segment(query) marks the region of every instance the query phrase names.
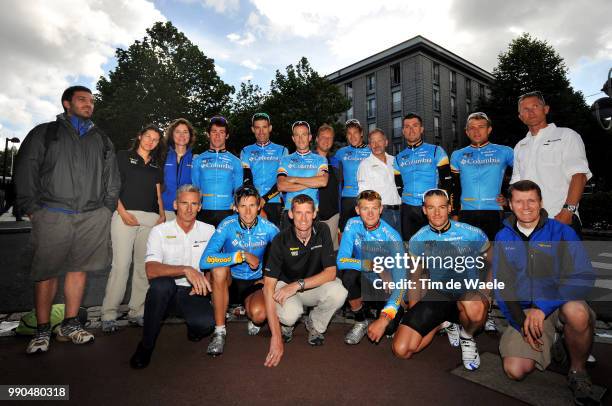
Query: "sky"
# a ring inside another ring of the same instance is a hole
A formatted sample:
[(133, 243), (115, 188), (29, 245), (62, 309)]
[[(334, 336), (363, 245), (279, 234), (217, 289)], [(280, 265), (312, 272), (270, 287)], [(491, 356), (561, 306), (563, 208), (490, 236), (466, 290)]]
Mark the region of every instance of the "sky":
[(53, 119), (61, 110), (60, 97), (63, 90), (72, 84), (82, 84), (94, 89), (97, 81), (116, 66), (115, 48), (125, 48), (145, 35), (145, 30), (157, 21), (170, 21), (215, 62), (217, 71), (222, 79), (238, 89), (242, 81), (250, 80), (266, 89), (275, 73), (305, 56), (319, 73), (328, 74), (413, 37), (421, 35), (488, 71), (496, 66), (498, 53), (506, 51), (512, 39), (525, 32), (552, 45), (565, 60), (573, 88), (583, 92), (589, 105), (603, 95), (600, 90), (612, 65), (612, 3), (608, 0), (558, 0), (554, 2), (523, 0), (508, 1), (490, 0), (387, 0), (383, 2), (367, 0), (310, 0), (306, 1), (240, 0), (2, 0), (0, 4), (0, 47), (3, 56), (0, 60), (0, 149), (6, 136), (23, 138), (34, 125)]

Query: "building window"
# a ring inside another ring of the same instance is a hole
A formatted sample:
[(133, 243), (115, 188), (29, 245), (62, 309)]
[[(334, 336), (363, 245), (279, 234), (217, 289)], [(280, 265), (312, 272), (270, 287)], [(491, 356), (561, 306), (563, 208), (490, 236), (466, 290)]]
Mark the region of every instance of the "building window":
[(369, 122), (368, 125), (368, 134), (372, 131), (377, 128), (376, 123), (377, 122)]
[(367, 99), (367, 117), (370, 118), (375, 118), (376, 116), (376, 98), (374, 97), (370, 97), (372, 98)]
[(371, 74), (366, 76), (366, 79), (367, 93), (373, 93), (375, 90), (376, 85), (375, 74)]
[(471, 99), (472, 97), (472, 84), (471, 79), (467, 78), (465, 80), (465, 87), (466, 99)]
[(439, 84), (440, 80), (440, 66), (438, 63), (434, 63), (433, 66), (433, 83), (438, 84)]
[(349, 99), (350, 103), (350, 107), (349, 108), (346, 112), (347, 119), (352, 119), (353, 117), (353, 93), (352, 82), (349, 82), (345, 84), (345, 96)]
[(392, 112), (400, 112), (402, 107), (401, 98), (401, 91), (393, 91), (392, 94)]
[(393, 138), (398, 138), (402, 137), (402, 117), (394, 117), (393, 120)]
[(456, 98), (455, 96), (451, 96), (450, 98), (450, 102), (451, 112), (452, 116), (455, 117), (457, 116), (457, 111)]
[(453, 145), (457, 145), (459, 140), (459, 135), (457, 126), (457, 122), (453, 120), (452, 123)]
[(434, 136), (436, 139), (440, 139), (441, 138), (441, 134), (440, 119), (438, 116), (434, 116)]
[(483, 84), (479, 84), (479, 98), (484, 99), (485, 97), (485, 86)]
[(450, 71), (449, 80), (450, 78), (450, 86), (451, 92), (456, 92), (457, 88), (457, 79), (456, 72), (452, 71)]
[(399, 63), (391, 66), (391, 72), (390, 70), (391, 78), (391, 85), (399, 85), (401, 82), (401, 76), (400, 65)]
[(440, 91), (438, 87), (436, 86), (434, 86), (433, 91), (433, 109), (436, 111), (440, 111)]
[(466, 101), (466, 114), (469, 115), (472, 111), (471, 101), (467, 100)]
[(392, 154), (395, 155), (402, 151), (403, 147), (403, 141), (399, 141), (399, 140), (393, 143), (393, 149)]

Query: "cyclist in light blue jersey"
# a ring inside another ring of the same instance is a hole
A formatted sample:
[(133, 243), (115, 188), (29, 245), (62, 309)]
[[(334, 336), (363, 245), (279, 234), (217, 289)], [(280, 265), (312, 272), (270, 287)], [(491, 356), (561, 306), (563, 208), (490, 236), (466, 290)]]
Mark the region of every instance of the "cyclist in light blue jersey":
[(421, 117), (413, 113), (409, 113), (404, 117), (402, 132), (407, 144), (406, 148), (396, 156), (393, 169), (398, 170), (401, 175), (403, 185), (401, 214), (402, 230), (402, 236), (405, 241), (409, 240), (427, 221), (421, 209), (423, 193), (428, 190), (439, 186), (450, 193), (451, 183), (450, 167), (447, 154), (442, 147), (424, 142), (423, 137), (424, 128)]
[(210, 141), (210, 149), (194, 158), (192, 165), (192, 183), (201, 189), (202, 195), (202, 209), (198, 214), (198, 220), (217, 227), (222, 220), (233, 213), (231, 209), (234, 191), (243, 184), (243, 172), (240, 160), (225, 149), (226, 142), (229, 137), (229, 126), (227, 120), (219, 115), (211, 118), (208, 130)]
[(326, 186), (328, 182), (328, 166), (326, 158), (318, 154), (311, 152), (310, 147), (311, 138), (312, 138), (309, 124), (305, 121), (296, 121), (292, 126), (292, 138), (296, 146), (296, 152), (282, 158), (277, 173), (277, 186), (279, 191), (283, 192), (284, 209), (281, 221), (281, 230), (290, 225), (287, 212), (291, 209), (291, 202), (294, 197), (300, 194), (305, 194), (313, 199), (317, 209), (319, 204), (318, 193), (318, 189)]
[(259, 112), (252, 115), (252, 124), (251, 129), (256, 138), (256, 142), (243, 148), (240, 157), (244, 172), (244, 183), (254, 185), (262, 197), (262, 210), (259, 214), (266, 218), (276, 225), (280, 226), (280, 218), (282, 211), (282, 206), (280, 193), (277, 188), (276, 177), (281, 158), (288, 155), (287, 148), (270, 141), (270, 135), (272, 128), (269, 115), (263, 112)]
[[(469, 225), (449, 220), (451, 208), (447, 191), (440, 189), (431, 189), (424, 194), (423, 209), (429, 223), (416, 233), (409, 242), (409, 250), (413, 263), (420, 261), (411, 271), (415, 286), (408, 293), (409, 308), (405, 313), (393, 341), (393, 350), (396, 356), (407, 359), (429, 345), (442, 323), (447, 321), (460, 324), (461, 328), (455, 330), (457, 337), (448, 336), (453, 346), (461, 346), (464, 367), (469, 370), (476, 370), (480, 364), (480, 358), (473, 334), (484, 325), (487, 310), (489, 305), (488, 292), (479, 290), (481, 286), (472, 284), (489, 278), (490, 274), (486, 270), (486, 252), (489, 248), (489, 241), (481, 230)], [(427, 289), (426, 294), (421, 298), (421, 291)], [(429, 281), (424, 287), (422, 280)], [(427, 271), (430, 275), (426, 277), (423, 271)], [(447, 284), (453, 278), (453, 285)]]
[(358, 194), (358, 190), (357, 171), (360, 163), (366, 158), (370, 156), (371, 151), (368, 145), (364, 143), (362, 126), (357, 119), (349, 119), (345, 124), (348, 145), (339, 149), (336, 153), (335, 157), (339, 163), (342, 183), (341, 200), (341, 208), (339, 224), (340, 231), (343, 232), (345, 226), (348, 219), (355, 216), (356, 198)]
[(469, 146), (456, 151), (451, 155), (451, 171), (453, 179), (453, 189), (451, 197), (453, 210), (452, 215), (458, 215), (458, 219), (483, 230), (490, 240), (494, 239), (496, 234), (502, 227), (504, 198), (501, 193), (505, 172), (513, 166), (513, 150), (509, 147), (488, 142), (492, 130), (491, 121), (485, 113), (477, 112), (469, 115), (466, 124), (466, 133), (471, 142)]
[[(397, 253), (403, 255), (403, 244), (400, 234), (380, 217), (383, 210), (382, 199), (378, 192), (371, 190), (364, 190), (358, 196), (356, 210), (359, 216), (348, 219), (337, 256), (337, 269), (341, 271), (343, 285), (349, 292), (347, 298), (352, 311), (355, 315), (355, 323), (345, 337), (345, 344), (357, 345), (368, 331), (368, 323), (363, 306), (361, 278), (361, 271), (371, 271), (371, 252), (367, 252), (374, 247), (366, 243), (376, 243), (377, 251), (376, 255), (380, 255), (379, 251), (387, 251), (384, 256), (393, 256)], [(382, 311), (388, 318), (393, 319), (399, 307), (403, 291), (395, 288)], [(392, 279), (397, 279), (397, 272), (395, 272)]]
[[(479, 228), (485, 232), (489, 240), (494, 240), (497, 232), (502, 229), (504, 197), (500, 191), (508, 188), (502, 186), (509, 179), (514, 157), (513, 150), (509, 147), (490, 143), (489, 138), (492, 128), (491, 121), (485, 113), (475, 112), (468, 116), (466, 124), (466, 133), (471, 142), (469, 146), (454, 152), (451, 156), (451, 172), (453, 180), (453, 186), (451, 198), (453, 210), (451, 214), (455, 219)], [(489, 309), (485, 326), (485, 331), (494, 332), (498, 329)]]
[(262, 292), (262, 267), (267, 247), (279, 230), (274, 224), (257, 215), (260, 203), (260, 196), (256, 189), (249, 185), (237, 189), (234, 199), (235, 209), (238, 213), (225, 218), (218, 227), (203, 253), (200, 262), (200, 269), (212, 269), (212, 288), (215, 323), (216, 327), (208, 349), (208, 354), (215, 356), (223, 353), (226, 332), (225, 319), (228, 304), (243, 304), (250, 320), (248, 324), (248, 333), (253, 336), (259, 332), (259, 327), (266, 319), (265, 304)]

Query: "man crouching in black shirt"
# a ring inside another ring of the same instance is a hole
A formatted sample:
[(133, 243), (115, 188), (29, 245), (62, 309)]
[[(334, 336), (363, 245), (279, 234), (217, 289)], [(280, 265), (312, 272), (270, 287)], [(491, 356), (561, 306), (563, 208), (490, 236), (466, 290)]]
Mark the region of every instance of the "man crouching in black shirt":
[(293, 226), (281, 231), (271, 242), (270, 251), (264, 274), (264, 294), (269, 327), (272, 335), (269, 351), (264, 365), (270, 367), (278, 365), (282, 357), (284, 349), (284, 343), (292, 340), (294, 326), (302, 314), (304, 306), (314, 306), (305, 322), (308, 333), (308, 343), (314, 346), (322, 345), (324, 340), (323, 334), (335, 312), (343, 305), (347, 295), (347, 291), (336, 277), (335, 257), (329, 229), (325, 223), (319, 222), (313, 224), (316, 214), (314, 200), (303, 193), (293, 198), (291, 209), (288, 214), (293, 221)]

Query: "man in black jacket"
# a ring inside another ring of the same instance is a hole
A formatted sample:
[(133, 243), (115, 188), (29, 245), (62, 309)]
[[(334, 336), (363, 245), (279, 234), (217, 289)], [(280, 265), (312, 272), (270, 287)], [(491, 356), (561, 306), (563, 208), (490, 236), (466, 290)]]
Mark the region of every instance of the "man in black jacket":
[(93, 341), (95, 337), (80, 325), (77, 315), (84, 291), (87, 272), (105, 269), (110, 263), (110, 217), (116, 207), (120, 185), (120, 179), (113, 146), (107, 136), (90, 121), (93, 111), (93, 97), (90, 89), (80, 86), (74, 86), (65, 90), (61, 99), (64, 113), (57, 116), (57, 121), (38, 125), (28, 134), (18, 154), (16, 169), (17, 204), (32, 221), (31, 243), (33, 248), (31, 277), (35, 284), (35, 306), (37, 318), (37, 332), (25, 351), (29, 354), (48, 351), (51, 334), (49, 321), (51, 305), (56, 294), (59, 276), (64, 276), (65, 317), (56, 337), (58, 341), (71, 341), (76, 344), (85, 344)]

